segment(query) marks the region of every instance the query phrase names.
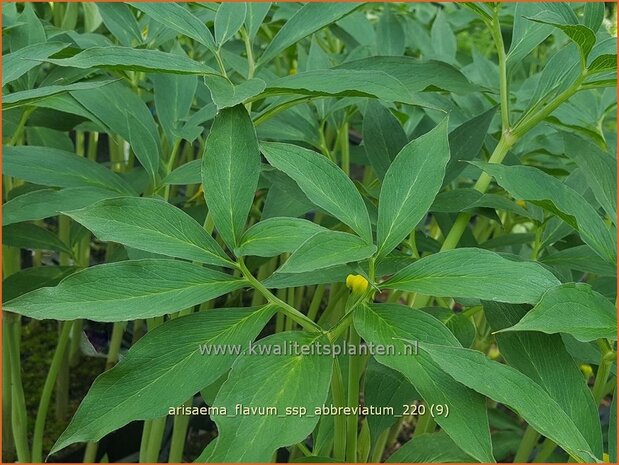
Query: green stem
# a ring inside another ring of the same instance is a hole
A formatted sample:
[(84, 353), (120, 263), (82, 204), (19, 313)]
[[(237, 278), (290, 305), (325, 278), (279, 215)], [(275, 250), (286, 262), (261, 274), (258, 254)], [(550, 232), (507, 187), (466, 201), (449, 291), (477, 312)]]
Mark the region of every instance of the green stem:
[(322, 284), (317, 285), (312, 297), (312, 299), (308, 311), (308, 315), (307, 315), (310, 320), (315, 321), (324, 293), (326, 285)]
[[(358, 355), (349, 355), (348, 391), (347, 389), (348, 398), (347, 405), (353, 409), (359, 405), (360, 384), (360, 380), (362, 372), (364, 359)], [(351, 414), (347, 416), (347, 421), (346, 458), (347, 462), (357, 462), (358, 414)], [(360, 345), (361, 338), (351, 325), (349, 332), (348, 344), (357, 347)]]
[(160, 450), (166, 423), (167, 416), (166, 417), (158, 418), (152, 421), (150, 432), (148, 436), (148, 444), (146, 452), (146, 463), (157, 463), (159, 459)]
[(341, 162), (341, 166), (343, 171), (349, 176), (350, 170), (350, 149), (349, 145), (348, 124), (347, 122), (343, 124), (339, 134), (340, 138)]
[(546, 463), (548, 459), (552, 454), (556, 448), (556, 443), (549, 439), (550, 438), (545, 438), (533, 462), (536, 463)]
[(11, 421), (12, 401), (11, 391), (12, 391), (11, 373), (10, 350), (8, 346), (8, 326), (3, 323), (2, 328), (3, 341), (2, 364), (2, 440), (3, 450), (7, 455), (11, 455), (14, 451), (14, 446)]
[(83, 463), (93, 463), (96, 461), (96, 457), (98, 448), (98, 443), (94, 441), (89, 441), (86, 445), (84, 456)]
[(144, 422), (141, 440), (139, 455), (139, 463), (146, 463), (148, 462), (147, 458), (147, 454), (149, 443), (150, 434), (152, 426), (153, 420), (145, 420)]
[(501, 116), (503, 132), (508, 132), (510, 127), (509, 108), (509, 99), (507, 73), (506, 58), (505, 49), (501, 29), (500, 21), (497, 8), (493, 18), (491, 31), (497, 50), (499, 70), (499, 82), (501, 106)]
[(125, 327), (126, 322), (114, 322), (113, 327), (112, 334), (110, 340), (108, 353), (106, 363), (106, 370), (108, 370), (114, 366), (118, 360), (121, 347), (122, 343), (122, 339)]
[(522, 118), (513, 128), (513, 134), (516, 138), (520, 138), (536, 125), (542, 121), (561, 105), (571, 97), (578, 91), (586, 76), (586, 73), (581, 73), (581, 75), (576, 79), (572, 85), (567, 88), (553, 99), (544, 107), (538, 111)]
[(264, 296), (268, 302), (277, 306), (290, 318), (291, 318), (305, 329), (311, 332), (322, 332), (322, 329), (305, 315), (282, 300), (277, 297), (272, 293), (253, 276), (244, 263), (242, 259), (239, 259), (238, 265), (241, 272), (250, 285)]
[(612, 351), (607, 341), (599, 339), (598, 344), (602, 350), (601, 357), (593, 387), (593, 396), (597, 406), (600, 404), (604, 396), (606, 383), (610, 374), (611, 368), (613, 363), (616, 359), (616, 353)]
[(381, 462), (389, 435), (389, 430), (384, 430), (380, 435), (377, 440), (371, 455), (370, 462), (373, 463), (377, 463)]
[[(176, 415), (173, 420), (173, 428), (168, 463), (178, 463), (182, 462), (184, 448), (190, 417), (189, 415)], [(191, 406), (194, 398), (190, 398), (184, 404), (184, 406)]]
[(430, 409), (428, 408), (426, 403), (426, 409), (425, 414), (420, 416), (417, 423), (414, 433), (414, 437), (419, 435), (422, 434), (430, 433), (434, 431), (436, 426), (436, 423), (430, 413)]
[(14, 314), (4, 313), (4, 323), (7, 327), (7, 342), (9, 353), (11, 373), (10, 382), (11, 380), (12, 418), (12, 429), (18, 461), (24, 463), (30, 462), (30, 454), (27, 437), (27, 414), (21, 375), (20, 340), (21, 320), (19, 316)]
[(36, 417), (33, 436), (32, 451), (32, 462), (43, 462), (43, 438), (45, 423), (54, 386), (68, 344), (73, 322), (67, 321), (62, 323), (62, 327), (56, 348), (43, 388)]
[(29, 117), (35, 109), (35, 107), (29, 107), (24, 110), (13, 135), (7, 144), (13, 146), (20, 142), (24, 131), (26, 123)]
[(524, 463), (528, 462), (530, 456), (533, 450), (537, 443), (539, 436), (536, 430), (529, 425), (526, 430), (514, 458), (514, 463)]
[[(341, 415), (336, 415), (334, 418), (334, 433), (333, 456), (335, 460), (342, 462), (345, 460), (346, 450), (346, 418)], [(331, 385), (332, 399), (336, 407), (344, 407), (346, 404), (344, 388), (341, 372), (338, 360), (335, 358), (333, 366), (333, 372)]]
[[(55, 401), (55, 416), (57, 420), (64, 421), (68, 414), (69, 398), (69, 378), (70, 374), (69, 363), (69, 351), (66, 347), (59, 355), (60, 359), (56, 378)], [(70, 245), (71, 223), (70, 218), (64, 215), (59, 215), (58, 221), (59, 227), (58, 235), (60, 240), (65, 244)], [(67, 266), (71, 264), (71, 255), (62, 252), (59, 256), (60, 265)]]
[[(466, 212), (462, 212), (457, 217), (450, 231), (442, 244), (441, 251), (450, 250), (456, 248), (467, 226), (472, 215)], [(504, 133), (492, 154), (488, 162), (499, 164), (503, 161), (509, 150), (516, 141), (513, 137)], [(483, 172), (474, 186), (475, 189), (482, 193), (486, 192), (490, 184), (492, 178), (487, 173)]]

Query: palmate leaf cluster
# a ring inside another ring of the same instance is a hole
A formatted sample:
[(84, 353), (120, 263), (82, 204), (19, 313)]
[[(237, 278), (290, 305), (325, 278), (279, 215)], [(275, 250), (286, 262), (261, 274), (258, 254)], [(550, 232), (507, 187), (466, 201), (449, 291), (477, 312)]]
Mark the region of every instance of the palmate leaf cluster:
[[(366, 404), (396, 408), (418, 401), (428, 406), (447, 405), (450, 413), (428, 421), (414, 418), (415, 436), (388, 459), (387, 442), (402, 420), (390, 415), (342, 420), (331, 416), (212, 416), (219, 433), (197, 459), (209, 462), (266, 462), (281, 448), (308, 453), (322, 460), (424, 462), (505, 461), (547, 453), (556, 460), (616, 460), (614, 405), (610, 420), (601, 423), (599, 409), (614, 395), (616, 331), (616, 38), (609, 33), (612, 15), (602, 3), (357, 4), (353, 3), (137, 3), (6, 4), (3, 8), (3, 188), (3, 311), (32, 319), (103, 322), (147, 322), (149, 330), (112, 369), (99, 376), (50, 453), (78, 442), (96, 441), (134, 420), (156, 421), (201, 391), (208, 404), (233, 410), (235, 405), (306, 408), (350, 402), (359, 384)], [(201, 355), (200, 345), (281, 346), (343, 343), (343, 339), (395, 347), (396, 353), (341, 360), (317, 355)], [(344, 282), (353, 273), (370, 282), (363, 292), (350, 292)], [(19, 249), (34, 250), (35, 267), (20, 270)], [(595, 384), (579, 371), (582, 364), (595, 366)], [(107, 251), (102, 263), (90, 254), (104, 242)], [(415, 356), (402, 355), (412, 342), (419, 346)], [(527, 436), (539, 435), (527, 452)]]

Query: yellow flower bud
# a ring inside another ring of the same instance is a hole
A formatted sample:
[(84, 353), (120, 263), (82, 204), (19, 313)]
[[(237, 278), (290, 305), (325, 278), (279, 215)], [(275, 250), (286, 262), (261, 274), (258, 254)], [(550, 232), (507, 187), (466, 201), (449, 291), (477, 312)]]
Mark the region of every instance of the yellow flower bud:
[(590, 364), (581, 364), (579, 367), (581, 371), (587, 380), (589, 380), (593, 375), (593, 370)]
[(527, 207), (526, 206), (526, 202), (523, 200), (517, 200), (515, 203), (519, 206), (523, 208)]
[(351, 289), (353, 293), (362, 293), (366, 291), (369, 285), (369, 283), (363, 276), (359, 275), (355, 275), (349, 274), (346, 279), (346, 286)]
[(603, 453), (603, 462), (606, 463), (610, 463), (610, 458), (608, 453)]
[(500, 352), (497, 346), (496, 345), (492, 345), (489, 350), (488, 353), (488, 357), (493, 360), (497, 360), (499, 358), (500, 354)]

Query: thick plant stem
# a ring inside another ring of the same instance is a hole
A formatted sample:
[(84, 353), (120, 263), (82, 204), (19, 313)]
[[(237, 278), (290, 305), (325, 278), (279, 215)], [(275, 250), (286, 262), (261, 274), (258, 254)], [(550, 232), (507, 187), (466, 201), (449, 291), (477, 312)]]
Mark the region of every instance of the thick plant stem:
[(556, 448), (556, 443), (548, 438), (546, 438), (542, 444), (533, 462), (536, 463), (545, 463), (552, 454)]
[(43, 388), (36, 417), (33, 436), (32, 451), (32, 462), (43, 462), (43, 456), (42, 445), (44, 429), (52, 393), (57, 376), (68, 344), (73, 322), (68, 321), (62, 323), (59, 339), (56, 348)]
[(596, 405), (600, 405), (605, 393), (605, 389), (606, 383), (610, 374), (612, 364), (616, 359), (616, 353), (611, 348), (607, 341), (603, 340), (599, 340), (598, 343), (601, 349), (601, 357), (594, 383), (593, 390), (593, 395)]
[(350, 157), (349, 136), (348, 132), (349, 127), (347, 122), (342, 125), (339, 133), (341, 157), (341, 167), (344, 172), (348, 175), (350, 174)]
[[(62, 421), (68, 416), (69, 392), (69, 378), (70, 374), (69, 363), (69, 351), (66, 346), (63, 351), (59, 354), (60, 359), (58, 363), (58, 373), (56, 377), (55, 402), (55, 415), (57, 420)], [(70, 218), (64, 215), (59, 215), (59, 239), (66, 244), (70, 244)], [(61, 266), (67, 266), (71, 264), (71, 257), (65, 253), (61, 253), (59, 257)]]
[[(471, 217), (470, 213), (463, 212), (458, 215), (455, 222), (444, 241), (440, 251), (451, 250), (456, 248), (468, 224)], [(504, 134), (497, 145), (488, 162), (499, 164), (503, 161), (509, 150), (516, 141), (514, 138)], [(473, 188), (482, 193), (486, 193), (491, 181), (491, 176), (484, 172), (480, 176)]]
[(125, 327), (125, 322), (114, 322), (113, 327), (106, 363), (106, 370), (108, 370), (114, 366), (118, 360), (121, 347), (122, 343), (122, 339)]
[(495, 12), (492, 23), (491, 34), (496, 45), (497, 51), (499, 70), (499, 81), (501, 108), (501, 118), (503, 131), (508, 131), (510, 127), (509, 98), (507, 74), (506, 57), (504, 44), (501, 29), (500, 20), (497, 9)]
[[(356, 355), (350, 355), (349, 360), (348, 385), (348, 399), (347, 403), (348, 407), (356, 408), (359, 404), (360, 384), (361, 373), (363, 368), (363, 357)], [(352, 414), (346, 417), (347, 422), (346, 455), (346, 462), (357, 462), (357, 452), (358, 418), (358, 414)], [(361, 338), (351, 325), (349, 332), (348, 344), (357, 347), (360, 345)]]
[[(334, 459), (341, 462), (345, 461), (346, 449), (346, 418), (341, 415), (336, 415), (334, 418), (334, 432), (333, 455)], [(333, 373), (332, 377), (331, 390), (333, 402), (337, 407), (344, 407), (346, 403), (343, 383), (340, 366), (338, 361), (336, 358), (333, 365)]]
[(147, 458), (147, 454), (149, 442), (150, 434), (152, 426), (153, 420), (147, 420), (144, 422), (141, 441), (139, 453), (139, 463), (144, 463), (148, 462)]
[(167, 417), (161, 417), (163, 418), (158, 418), (152, 421), (152, 423), (148, 440), (148, 444), (146, 452), (146, 463), (156, 463), (158, 462), (161, 445), (162, 440), (165, 428)]
[(433, 432), (436, 426), (436, 424), (434, 420), (430, 414), (430, 409), (426, 407), (426, 414), (419, 416), (416, 427), (414, 432), (413, 437), (419, 436), (419, 435)]
[(539, 433), (529, 425), (526, 430), (514, 458), (514, 463), (527, 463), (530, 456), (537, 443), (539, 437)]
[[(173, 429), (170, 450), (168, 460), (169, 463), (178, 463), (182, 462), (183, 454), (190, 416), (186, 415), (176, 415), (173, 420)], [(189, 399), (184, 404), (184, 406), (191, 406), (194, 399)]]
[(98, 442), (93, 441), (89, 441), (87, 444), (85, 449), (83, 463), (93, 463), (96, 461), (96, 457), (98, 449)]
[(12, 401), (11, 390), (11, 376), (10, 353), (8, 345), (8, 328), (6, 324), (2, 324), (3, 341), (2, 364), (2, 442), (4, 451), (8, 456), (14, 452), (14, 447), (11, 420), (11, 405)]
[(322, 332), (321, 328), (314, 322), (305, 315), (274, 295), (255, 278), (247, 268), (241, 259), (239, 262), (239, 268), (243, 275), (255, 289), (259, 292), (271, 303), (277, 306), (290, 318), (291, 318), (305, 329), (311, 332)]
[(24, 463), (30, 462), (30, 454), (27, 437), (27, 413), (21, 375), (20, 342), (21, 319), (18, 315), (6, 313), (4, 315), (4, 323), (7, 327), (7, 340), (9, 353), (11, 372), (11, 379), (12, 419), (12, 429), (18, 461)]

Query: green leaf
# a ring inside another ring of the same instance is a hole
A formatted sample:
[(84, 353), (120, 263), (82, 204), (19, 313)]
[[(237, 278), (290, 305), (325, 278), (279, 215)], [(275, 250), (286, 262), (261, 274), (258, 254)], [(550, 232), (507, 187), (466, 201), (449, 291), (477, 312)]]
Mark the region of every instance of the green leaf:
[(129, 139), (135, 156), (148, 174), (152, 184), (154, 186), (156, 182), (160, 159), (158, 140), (153, 137), (149, 127), (131, 113), (126, 113), (127, 126), (129, 133)]
[(601, 151), (598, 146), (579, 137), (569, 134), (564, 135), (565, 154), (575, 162), (585, 175), (588, 185), (591, 189), (596, 199), (609, 216), (613, 222), (616, 222), (617, 198), (617, 184), (616, 180), (617, 162), (615, 156)]
[(406, 38), (404, 29), (397, 16), (391, 13), (391, 9), (389, 8), (389, 4), (385, 4), (385, 7), (376, 27), (376, 48), (381, 55), (394, 56), (398, 56), (403, 54), (405, 49), (405, 42)]
[[(95, 116), (94, 122), (100, 121), (114, 133), (118, 134), (131, 144), (135, 152), (137, 148), (145, 164), (153, 166), (157, 163), (154, 159), (159, 157), (159, 133), (150, 109), (138, 95), (121, 82), (116, 82), (109, 85), (86, 91), (82, 90), (70, 92), (72, 96), (84, 107)], [(130, 127), (128, 123), (128, 118), (132, 123)], [(146, 154), (143, 150), (149, 150)]]
[(384, 283), (380, 287), (443, 297), (460, 297), (512, 303), (536, 303), (549, 288), (561, 284), (554, 275), (535, 262), (519, 262), (509, 260), (493, 252), (481, 249), (469, 248), (461, 248), (437, 253), (423, 258), (402, 269)]
[(178, 167), (172, 171), (169, 175), (164, 178), (163, 183), (172, 185), (201, 184), (201, 169), (202, 159), (193, 160)]
[(582, 342), (593, 341), (600, 338), (617, 339), (617, 324), (615, 306), (603, 296), (593, 290), (588, 284), (580, 283), (570, 283), (548, 290), (537, 305), (530, 311), (515, 325), (501, 331), (540, 331), (547, 334), (564, 333), (570, 334)]
[(275, 36), (269, 43), (266, 49), (260, 57), (257, 64), (259, 66), (267, 63), (279, 55), (286, 49), (301, 39), (317, 31), (348, 14), (359, 6), (359, 3), (339, 3), (319, 4), (307, 3), (296, 12), (282, 27)]
[[(97, 441), (107, 434), (135, 420), (142, 420), (165, 416), (171, 408), (176, 408), (201, 389), (215, 381), (231, 367), (238, 354), (230, 353), (213, 354), (203, 353), (205, 346), (227, 345), (241, 346), (252, 342), (275, 312), (275, 307), (268, 305), (260, 308), (221, 308), (193, 314), (172, 320), (150, 331), (133, 346), (117, 365), (97, 378), (81, 404), (70, 424), (54, 445), (51, 454), (75, 442)], [(170, 350), (169, 343), (174, 340), (174, 350)]]
[(205, 77), (205, 82), (211, 93), (212, 100), (216, 104), (218, 109), (228, 108), (240, 104), (264, 91), (266, 84), (263, 80), (256, 78), (244, 81), (237, 85), (233, 84), (229, 79), (223, 76), (213, 75), (209, 75)]
[(574, 423), (558, 404), (548, 395), (544, 389), (528, 377), (513, 368), (490, 360), (482, 353), (474, 350), (423, 343), (419, 347), (420, 352), (425, 352), (447, 373), (457, 381), (484, 395), (513, 409), (536, 430), (556, 443), (576, 459), (583, 462), (589, 462), (592, 455), (591, 448)]
[[(595, 32), (585, 25), (577, 24), (577, 18), (568, 4), (560, 10), (567, 12), (568, 10), (572, 14), (565, 17), (556, 11), (544, 10), (529, 19), (539, 23), (551, 25), (561, 30), (578, 46), (581, 57), (584, 63), (596, 42)], [(562, 4), (557, 4), (556, 7)]]
[(27, 46), (11, 53), (5, 54), (2, 59), (2, 84), (3, 88), (7, 84), (18, 79), (32, 69), (42, 64), (39, 60), (43, 60), (66, 48), (68, 44), (57, 42), (47, 42), (45, 43), (39, 43)]
[(362, 260), (371, 256), (376, 251), (376, 247), (367, 243), (356, 235), (342, 232), (326, 230), (313, 235), (299, 246), (279, 269), (278, 273), (297, 273), (306, 272)]
[(616, 264), (616, 241), (615, 232), (606, 226), (598, 214), (580, 194), (556, 178), (545, 173), (538, 169), (527, 166), (509, 166), (476, 162), (472, 162), (494, 177), (497, 183), (517, 199), (529, 201), (554, 213), (579, 232), (583, 240), (587, 244), (601, 257), (612, 264)]
[(134, 41), (138, 43), (142, 43), (142, 38), (138, 24), (130, 8), (125, 3), (114, 3), (102, 2), (95, 4), (107, 29), (116, 37), (123, 46), (130, 47)]
[(475, 339), (477, 333), (474, 321), (462, 313), (457, 313), (450, 309), (442, 307), (427, 307), (420, 309), (423, 311), (433, 316), (443, 323), (454, 335), (463, 347), (471, 347)]
[(44, 189), (29, 192), (12, 199), (2, 205), (2, 222), (3, 226), (25, 221), (38, 220), (58, 215), (61, 211), (79, 209), (104, 199), (125, 196), (119, 192), (93, 187), (78, 187), (58, 190)]
[(297, 94), (313, 96), (337, 96), (360, 97), (373, 97), (392, 102), (412, 103), (411, 94), (405, 85), (397, 79), (379, 70), (374, 71), (339, 69), (321, 69), (306, 71), (301, 73), (280, 78), (275, 80), (269, 84), (263, 95), (268, 96), (287, 94)]
[(208, 264), (231, 267), (232, 263), (216, 241), (191, 217), (179, 209), (162, 200), (150, 198), (134, 197), (105, 200), (80, 210), (76, 210), (64, 213), (94, 233), (100, 240), (120, 243), (127, 246), (146, 251)]
[(351, 265), (338, 265), (332, 267), (301, 273), (283, 273), (275, 272), (262, 283), (265, 287), (279, 289), (318, 284), (324, 284), (336, 282), (344, 282), (348, 274), (357, 272)]
[[(459, 448), (449, 436), (443, 432), (425, 433), (418, 436), (414, 435), (413, 439), (407, 442), (388, 458), (387, 463), (471, 463), (474, 459)], [(499, 432), (492, 435), (493, 456), (497, 461), (502, 462), (517, 451), (521, 438), (511, 432)]]
[(494, 107), (465, 122), (449, 133), (449, 144), (451, 155), (450, 159), (445, 170), (444, 185), (450, 184), (468, 165), (462, 161), (468, 161), (476, 158), (479, 154), (482, 148), (491, 123), (498, 108)]
[(586, 2), (584, 6), (583, 19), (583, 24), (589, 28), (594, 32), (598, 32), (598, 30), (602, 24), (604, 19), (605, 13), (605, 6), (603, 2)]
[(101, 68), (115, 70), (125, 70), (145, 72), (158, 72), (182, 74), (202, 74), (216, 73), (214, 69), (183, 56), (154, 50), (115, 46), (108, 46), (104, 47), (93, 47), (85, 50), (70, 58), (44, 60), (59, 66), (70, 67), (82, 69)]
[(3, 146), (3, 175), (11, 176), (40, 185), (59, 187), (78, 187), (91, 186), (106, 189), (111, 189), (126, 195), (136, 194), (134, 190), (120, 177), (108, 169), (90, 160), (75, 154), (47, 147), (25, 146)]
[(515, 4), (512, 38), (509, 50), (506, 57), (508, 66), (511, 70), (517, 65), (551, 34), (553, 30), (552, 26), (545, 24), (532, 22), (528, 18), (534, 16), (544, 10), (545, 4), (532, 2), (530, 3), (519, 2)]
[(384, 256), (393, 250), (416, 226), (423, 219), (442, 185), (446, 166), (450, 156), (447, 134), (447, 117), (432, 130), (407, 144), (398, 154), (386, 173), (380, 193), (378, 209), (377, 236), (378, 252), (380, 256)]
[(71, 249), (52, 232), (40, 226), (30, 223), (20, 223), (4, 227), (2, 233), (2, 243), (9, 246), (21, 248), (49, 250), (62, 252), (73, 256)]
[(447, 62), (454, 62), (456, 58), (457, 46), (456, 38), (447, 19), (447, 15), (443, 12), (444, 10), (440, 7), (432, 24), (431, 33), (431, 41), (434, 52), (437, 58)]
[(410, 94), (423, 91), (440, 89), (457, 93), (468, 93), (476, 89), (457, 68), (444, 62), (429, 60), (428, 61), (406, 56), (398, 57), (383, 57), (378, 56), (356, 60), (348, 61), (336, 67), (335, 69), (360, 70), (373, 73), (380, 72), (386, 73), (401, 83)]
[(35, 290), (8, 302), (3, 306), (5, 310), (38, 319), (49, 319), (64, 320), (85, 319), (108, 322), (125, 321), (164, 315), (185, 309), (243, 287), (245, 281), (214, 270), (182, 261), (167, 259), (144, 259), (146, 260), (124, 261), (100, 265), (82, 270), (64, 279), (58, 286)]
[(304, 219), (283, 217), (274, 217), (258, 222), (247, 230), (241, 239), (239, 247), (235, 250), (235, 254), (239, 256), (245, 256), (249, 255), (267, 257), (275, 256), (287, 252), (292, 252), (316, 233), (326, 231), (326, 228)]
[(221, 2), (218, 7), (214, 22), (215, 38), (216, 43), (219, 48), (239, 31), (245, 20), (247, 8), (246, 7), (246, 3), (231, 3)]
[(137, 9), (142, 11), (148, 16), (167, 27), (176, 31), (176, 32), (191, 38), (204, 45), (213, 53), (216, 51), (215, 41), (210, 31), (204, 22), (185, 8), (177, 3), (169, 2), (159, 4), (143, 2), (130, 2), (129, 4)]
[(363, 138), (366, 154), (375, 172), (380, 179), (384, 177), (392, 161), (400, 151), (407, 144), (408, 139), (398, 119), (384, 106), (379, 101), (371, 99), (368, 102), (363, 120)]
[(439, 193), (429, 210), (433, 212), (448, 213), (457, 213), (463, 211), (474, 211), (475, 209), (486, 208), (498, 209), (514, 213), (526, 218), (533, 217), (532, 213), (516, 204), (514, 201), (496, 194), (483, 194), (475, 189), (471, 188), (459, 188)]
[(354, 326), (364, 340), (375, 344), (394, 348), (395, 355), (374, 355), (377, 361), (403, 374), (428, 404), (448, 405), (450, 414), (442, 416), (435, 416), (435, 420), (448, 435), (467, 453), (481, 462), (493, 462), (487, 414), (483, 398), (455, 381), (445, 373), (422, 351), (415, 355), (410, 355), (411, 341), (418, 341), (420, 346), (429, 343), (450, 344), (457, 348), (459, 344), (457, 340), (445, 326), (432, 316), (405, 306), (390, 304), (363, 305), (354, 312)]
[(616, 71), (617, 65), (617, 56), (610, 54), (604, 54), (595, 58), (588, 67), (588, 74), (592, 74), (605, 72), (610, 71)]
[(247, 9), (245, 23), (245, 27), (249, 37), (253, 40), (256, 36), (257, 32), (264, 21), (271, 7), (272, 3), (270, 2), (246, 2)]
[(599, 275), (617, 277), (617, 269), (595, 254), (589, 246), (585, 245), (572, 247), (553, 253), (544, 256), (539, 259), (539, 262), (547, 266), (562, 267), (570, 269)]
[[(602, 455), (602, 435), (598, 411), (591, 392), (584, 377), (564, 345), (559, 335), (548, 335), (532, 332), (524, 331), (511, 333), (498, 332), (495, 336), (501, 354), (509, 364), (529, 377), (543, 388), (569, 416), (591, 446), (596, 455)], [(517, 323), (527, 312), (527, 306), (484, 302), (484, 312), (488, 322), (493, 330), (500, 331)]]
[(202, 160), (202, 184), (206, 201), (216, 227), (226, 244), (232, 249), (238, 246), (252, 205), (261, 170), (259, 150), (255, 130), (249, 115), (242, 104), (234, 107), (221, 110), (215, 119), (208, 138)]
[(71, 84), (65, 86), (55, 85), (40, 87), (23, 91), (14, 92), (10, 94), (3, 95), (2, 100), (3, 109), (6, 111), (12, 108), (16, 108), (36, 101), (52, 95), (75, 90), (85, 90), (92, 89), (106, 85), (112, 82), (110, 79), (106, 81), (100, 81), (82, 82)]
[(378, 362), (372, 356), (367, 363), (364, 379), (364, 400), (366, 406), (372, 406), (376, 409), (387, 407), (393, 408), (394, 415), (370, 415), (366, 417), (370, 431), (372, 444), (376, 444), (380, 434), (390, 428), (402, 413), (404, 405), (409, 405), (415, 400), (420, 400), (419, 394), (402, 374)]
[[(313, 411), (324, 404), (327, 398), (332, 372), (332, 358), (314, 353), (304, 354), (305, 350), (311, 350), (313, 346), (330, 344), (324, 335), (317, 336), (296, 331), (276, 334), (262, 339), (255, 344), (255, 353), (246, 352), (236, 360), (228, 377), (216, 397), (214, 406), (227, 408), (228, 415), (212, 416), (220, 433), (208, 462), (269, 462), (275, 449), (302, 442), (311, 432), (320, 418)], [(270, 415), (234, 415), (236, 404), (248, 407), (273, 407), (277, 413)], [(307, 415), (287, 415), (286, 408), (305, 407)], [(249, 431), (252, 436), (251, 447), (247, 447), (247, 436), (243, 433)], [(289, 353), (292, 345), (299, 347), (299, 353)], [(256, 356), (262, 350), (262, 355)]]
[(295, 145), (280, 143), (261, 143), (261, 149), (264, 155), (271, 165), (285, 173), (294, 180), (313, 203), (349, 226), (368, 243), (372, 243), (372, 234), (369, 216), (362, 198), (354, 184), (342, 170), (334, 163), (318, 153)]
[(48, 287), (57, 285), (63, 279), (79, 270), (79, 268), (74, 266), (42, 266), (23, 269), (4, 278), (2, 282), (2, 299), (3, 303), (11, 300), (26, 293), (42, 287)]
[(187, 116), (191, 107), (196, 91), (198, 80), (196, 76), (158, 73), (153, 75), (152, 79), (154, 87), (154, 97), (158, 120), (165, 132), (166, 137), (171, 145), (180, 137), (179, 132), (180, 128), (178, 126), (180, 121)]

